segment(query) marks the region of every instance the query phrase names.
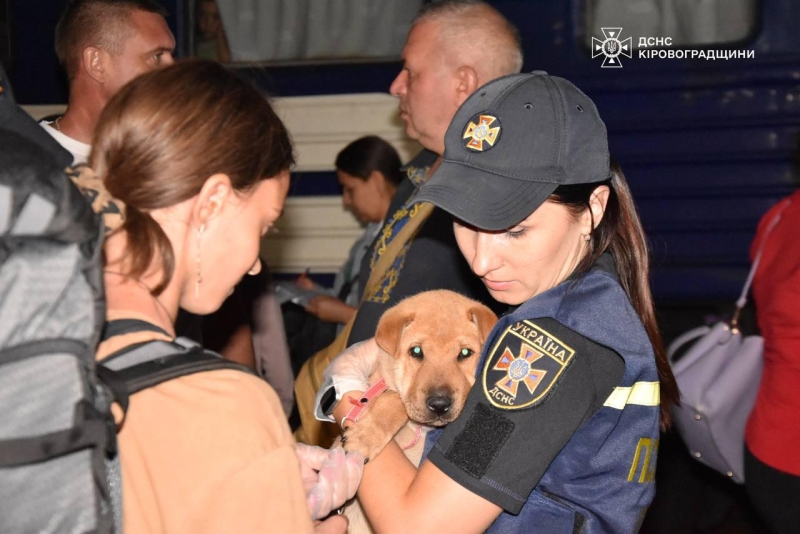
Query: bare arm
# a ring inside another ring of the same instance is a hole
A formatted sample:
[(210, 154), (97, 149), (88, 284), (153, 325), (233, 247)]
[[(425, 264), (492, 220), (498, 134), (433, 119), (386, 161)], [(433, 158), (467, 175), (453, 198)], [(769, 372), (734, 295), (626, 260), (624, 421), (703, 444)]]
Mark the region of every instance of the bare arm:
[[(376, 531), (406, 534), (410, 532), (484, 532), (503, 511), (500, 507), (466, 489), (450, 478), (430, 462), (425, 461), (418, 471), (392, 440), (377, 456), (366, 465), (358, 494), (362, 507)], [(363, 392), (354, 391), (346, 393), (333, 412), (338, 422), (347, 414), (350, 404), (347, 397), (360, 398)]]
[(356, 308), (347, 304), (335, 297), (323, 295), (312, 298), (305, 309), (310, 313), (325, 321), (344, 324), (348, 322), (355, 314)]

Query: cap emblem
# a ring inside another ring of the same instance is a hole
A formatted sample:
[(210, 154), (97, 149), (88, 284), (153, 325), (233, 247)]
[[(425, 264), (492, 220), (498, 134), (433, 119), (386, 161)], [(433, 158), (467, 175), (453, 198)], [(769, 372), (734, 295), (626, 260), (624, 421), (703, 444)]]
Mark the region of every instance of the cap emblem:
[(482, 114), (477, 116), (477, 123), (474, 118), (467, 125), (463, 134), (462, 139), (469, 139), (465, 146), (469, 150), (481, 152), (489, 149), (493, 147), (499, 136), (501, 128), (497, 117), (486, 114)]

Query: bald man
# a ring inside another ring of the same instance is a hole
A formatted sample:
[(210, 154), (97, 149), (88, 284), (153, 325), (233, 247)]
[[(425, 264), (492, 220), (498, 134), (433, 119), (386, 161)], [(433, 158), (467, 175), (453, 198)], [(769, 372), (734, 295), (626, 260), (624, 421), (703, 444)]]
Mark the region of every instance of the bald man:
[(70, 88), (68, 107), (64, 115), (51, 122), (42, 121), (41, 126), (73, 155), (73, 164), (86, 163), (95, 126), (105, 105), (124, 84), (140, 74), (172, 64), (175, 40), (165, 20), (166, 11), (153, 0), (71, 0), (67, 4), (56, 28), (56, 53), (68, 76)]
[[(359, 273), (359, 286), (365, 289), (346, 346), (374, 337), (378, 321), (384, 311), (404, 298), (425, 290), (448, 289), (482, 302), (499, 311), (498, 303), (491, 299), (482, 282), (472, 274), (455, 241), (452, 216), (437, 208), (428, 211), (415, 202), (417, 188), (426, 181), (439, 164), (443, 153), (445, 132), (460, 105), (480, 86), (500, 76), (519, 72), (522, 67), (522, 54), (517, 30), (499, 12), (484, 2), (472, 0), (431, 1), (420, 10), (414, 20), (402, 53), (404, 66), (390, 87), (391, 94), (398, 97), (400, 116), (405, 123), (407, 135), (420, 142), (425, 149), (405, 167), (407, 177), (400, 185), (393, 199), (381, 230), (365, 255)], [(315, 382), (340, 347), (335, 343), (331, 350), (319, 353), (303, 367), (296, 382), (295, 390), (302, 426), (296, 434), (298, 440), (325, 446), (339, 431), (334, 425), (322, 426), (313, 416), (314, 395), (322, 384)], [(414, 235), (389, 259), (389, 266), (370, 287), (367, 281), (384, 253), (393, 254), (392, 240), (411, 222), (420, 226)]]
[(460, 105), (479, 87), (498, 77), (520, 72), (522, 65), (522, 54), (516, 29), (496, 10), (483, 2), (466, 0), (456, 1), (430, 2), (420, 10), (412, 26), (402, 53), (404, 66), (390, 87), (391, 94), (399, 98), (400, 117), (405, 121), (408, 136), (417, 140), (427, 149), (440, 156), (444, 149), (445, 132)]
[[(417, 187), (422, 184), (439, 164), (444, 148), (444, 137), (448, 126), (460, 105), (480, 86), (500, 76), (520, 72), (522, 65), (522, 54), (516, 29), (496, 10), (484, 2), (472, 0), (450, 0), (427, 3), (415, 17), (402, 54), (404, 66), (390, 87), (390, 92), (399, 99), (399, 111), (409, 137), (418, 140), (425, 149), (406, 166), (408, 179), (403, 182), (395, 195), (382, 231), (361, 265), (361, 287), (365, 287), (371, 271), (391, 240), (387, 235), (396, 235), (397, 231), (414, 213), (409, 207), (413, 205)], [(383, 312), (403, 298), (424, 290), (451, 289), (496, 307), (482, 283), (474, 277), (457, 248), (453, 234), (451, 216), (435, 208), (405, 250), (399, 253), (389, 274), (366, 295), (356, 317), (348, 345), (374, 336), (378, 320)]]

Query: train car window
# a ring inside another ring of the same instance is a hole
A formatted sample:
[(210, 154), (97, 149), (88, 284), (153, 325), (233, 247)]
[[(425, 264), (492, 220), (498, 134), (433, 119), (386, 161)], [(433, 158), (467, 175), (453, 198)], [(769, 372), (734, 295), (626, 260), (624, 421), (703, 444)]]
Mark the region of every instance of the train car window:
[[(633, 48), (640, 48), (640, 42), (650, 47), (669, 46), (698, 47), (713, 45), (741, 43), (755, 32), (758, 21), (759, 0), (584, 0), (584, 33), (586, 46), (591, 47), (593, 37), (604, 39), (602, 28), (621, 28), (622, 37), (632, 37), (631, 44)], [(671, 38), (667, 45), (658, 39)]]
[(394, 59), (399, 57), (412, 19), (424, 0), (195, 0), (194, 7), (195, 32), (193, 49), (196, 56), (224, 61), (258, 63), (309, 62), (331, 60)]

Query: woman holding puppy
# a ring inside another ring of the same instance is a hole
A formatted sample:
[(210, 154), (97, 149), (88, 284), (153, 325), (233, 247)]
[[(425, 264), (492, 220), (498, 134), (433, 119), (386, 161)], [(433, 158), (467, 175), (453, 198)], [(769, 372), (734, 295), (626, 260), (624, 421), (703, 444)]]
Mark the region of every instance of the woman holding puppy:
[[(455, 215), (454, 231), (461, 251), (494, 298), (512, 307), (489, 334), (479, 361), (476, 380), (460, 418), (427, 439), (428, 460), (418, 469), (407, 461), (395, 443), (390, 443), (366, 468), (358, 496), (368, 518), (379, 532), (631, 532), (636, 531), (654, 494), (654, 472), (660, 427), (670, 424), (668, 407), (678, 396), (657, 328), (648, 282), (648, 257), (645, 239), (627, 184), (619, 168), (610, 164), (606, 130), (592, 101), (567, 80), (537, 73), (507, 76), (483, 86), (462, 105), (446, 133), (444, 162), (418, 196)], [(377, 349), (373, 341), (344, 353), (342, 361), (372, 358)], [(340, 402), (333, 413), (338, 422), (347, 414), (350, 403)], [(352, 385), (354, 376), (334, 377)]]

